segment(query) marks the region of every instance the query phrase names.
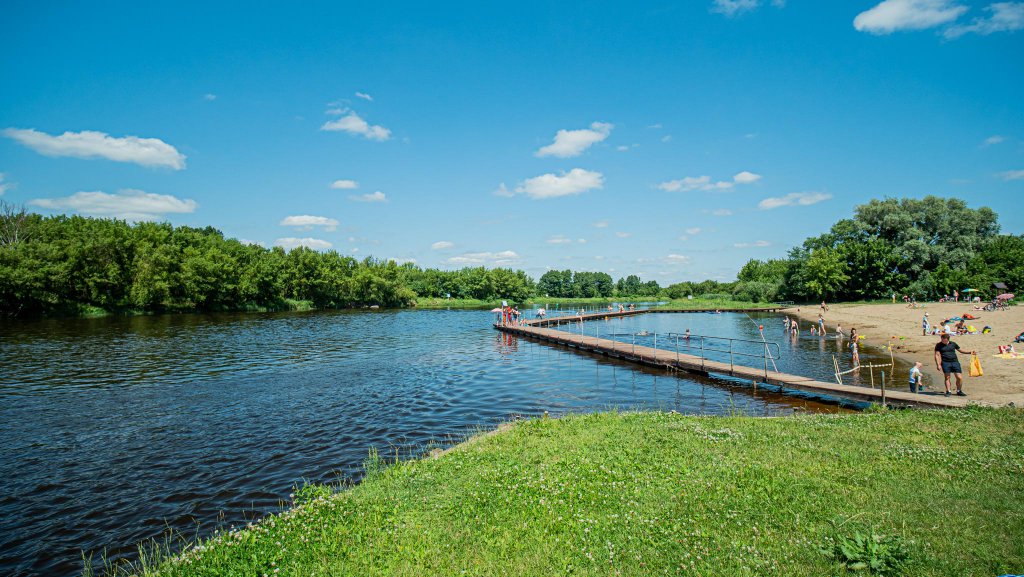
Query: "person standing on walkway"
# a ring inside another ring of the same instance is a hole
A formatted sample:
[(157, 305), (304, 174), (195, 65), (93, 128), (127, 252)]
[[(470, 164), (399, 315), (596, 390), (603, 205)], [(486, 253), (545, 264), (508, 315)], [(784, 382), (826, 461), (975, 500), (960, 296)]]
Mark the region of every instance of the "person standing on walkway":
[(951, 396), (951, 375), (955, 376), (957, 396), (967, 396), (962, 390), (962, 369), (957, 356), (957, 352), (973, 355), (977, 352), (973, 350), (967, 353), (962, 350), (957, 343), (952, 342), (949, 334), (943, 333), (940, 337), (940, 341), (935, 345), (934, 356), (937, 370), (940, 370), (944, 374), (945, 396)]
[(923, 363), (918, 361), (910, 371), (909, 378), (909, 385), (912, 393), (923, 392), (923, 374), (921, 370)]

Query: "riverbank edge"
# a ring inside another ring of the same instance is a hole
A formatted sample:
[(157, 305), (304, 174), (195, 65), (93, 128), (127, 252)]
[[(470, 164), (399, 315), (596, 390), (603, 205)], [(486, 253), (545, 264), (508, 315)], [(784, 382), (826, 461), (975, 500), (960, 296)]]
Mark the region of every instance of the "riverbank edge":
[[(711, 507), (695, 530), (700, 542), (715, 541), (722, 551), (707, 550), (702, 563), (716, 575), (729, 562), (771, 562), (772, 557), (749, 559), (746, 544), (736, 551), (737, 528), (725, 519), (750, 515), (759, 519), (739, 532), (779, 559), (795, 563), (784, 574), (813, 575), (838, 566), (820, 551), (845, 533), (828, 530), (848, 524), (847, 532), (893, 535), (912, 546), (912, 563), (942, 570), (910, 574), (984, 575), (1011, 572), (1024, 562), (1024, 544), (1009, 542), (1010, 524), (1021, 522), (1020, 504), (1009, 497), (1023, 489), (1024, 467), (1016, 458), (1024, 449), (1024, 441), (1009, 435), (1024, 428), (1024, 410), (972, 407), (954, 410), (886, 410), (848, 415), (808, 415), (771, 418), (741, 416), (686, 416), (673, 412), (613, 412), (538, 418), (504, 424), (418, 458), (368, 470), (364, 482), (335, 493), (314, 485), (303, 489), (293, 507), (237, 530), (224, 531), (171, 557), (150, 557), (146, 564), (107, 574), (155, 576), (230, 574), (343, 574), (456, 574), (459, 567), (478, 573), (548, 574), (551, 559), (535, 566), (539, 554), (584, 570), (582, 574), (607, 573), (608, 566), (580, 552), (547, 547), (548, 531), (524, 530), (536, 520), (538, 493), (518, 495), (534, 479), (550, 474), (557, 492), (559, 464), (585, 462), (584, 471), (562, 471), (562, 490), (592, 497), (587, 515), (618, 519), (625, 509), (606, 505), (605, 498), (629, 489), (603, 478), (609, 467), (664, 470), (681, 457), (699, 474), (678, 488), (672, 478), (666, 496), (650, 490), (651, 472), (630, 478), (645, 481), (647, 498), (620, 504), (635, 509), (676, 501), (676, 489), (705, 491), (725, 501), (697, 500)], [(720, 490), (742, 480), (754, 482), (763, 474), (772, 477), (771, 490), (783, 492), (794, 488), (818, 486), (814, 498), (840, 500), (833, 509), (820, 503), (809, 507), (806, 494), (776, 497), (788, 504), (783, 512), (747, 502), (750, 492)], [(661, 544), (616, 567), (620, 574), (645, 574), (662, 566), (675, 568), (679, 559), (657, 559), (665, 544), (677, 555), (691, 550), (684, 539)], [(525, 560), (480, 546), (502, 518), (507, 548), (538, 547)], [(660, 526), (625, 523), (625, 533), (595, 531), (593, 537), (625, 544)], [(554, 533), (588, 539), (573, 523), (568, 526), (549, 509), (546, 521)], [(794, 542), (791, 524), (794, 514), (798, 526), (802, 514), (812, 529)], [(919, 542), (921, 530), (939, 527), (948, 532), (931, 542)], [(937, 502), (920, 496), (919, 488), (941, 486)], [(450, 538), (473, 550), (457, 552), (440, 546)], [(474, 519), (456, 518), (464, 503), (477, 513)], [(975, 519), (963, 526), (947, 527), (947, 519)], [(805, 454), (811, 463), (787, 456), (793, 451)], [(529, 520), (520, 533), (516, 513)], [(311, 517), (316, 531), (296, 530), (296, 525), (309, 527)], [(440, 507), (435, 499), (460, 505)], [(699, 563), (686, 568), (701, 575)], [(368, 547), (350, 547), (354, 538)], [(623, 464), (622, 452), (635, 456)], [(516, 478), (527, 483), (511, 487)]]

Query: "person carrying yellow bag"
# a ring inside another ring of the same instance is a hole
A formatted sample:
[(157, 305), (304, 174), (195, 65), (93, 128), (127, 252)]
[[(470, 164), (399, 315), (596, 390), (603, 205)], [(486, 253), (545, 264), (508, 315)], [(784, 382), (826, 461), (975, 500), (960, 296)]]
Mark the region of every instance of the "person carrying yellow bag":
[(969, 373), (971, 377), (978, 377), (983, 376), (983, 370), (981, 365), (980, 360), (977, 354), (972, 353), (970, 365), (970, 373)]

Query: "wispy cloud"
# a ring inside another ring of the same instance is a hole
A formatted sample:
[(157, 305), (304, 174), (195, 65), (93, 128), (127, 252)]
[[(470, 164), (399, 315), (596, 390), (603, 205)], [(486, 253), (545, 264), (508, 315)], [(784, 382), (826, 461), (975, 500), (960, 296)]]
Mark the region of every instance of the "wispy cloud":
[(315, 250), (327, 250), (333, 247), (332, 243), (324, 240), (313, 238), (300, 238), (289, 237), (276, 239), (274, 246), (282, 247), (288, 250), (300, 247), (306, 247)]
[[(729, 17), (733, 17), (742, 13), (754, 10), (764, 3), (760, 0), (712, 0), (712, 6), (710, 10), (713, 13), (719, 13)], [(772, 7), (780, 8), (784, 8), (786, 4), (786, 0), (771, 0)]]
[[(515, 188), (515, 192), (525, 194), (534, 199), (545, 199), (578, 194), (603, 187), (603, 175), (597, 172), (576, 168), (566, 173), (556, 174), (550, 173), (527, 179)], [(503, 183), (495, 194), (508, 193)]]
[(607, 228), (610, 224), (611, 223), (607, 220), (601, 220), (593, 223), (592, 226), (596, 228)]
[(206, 93), (203, 97), (205, 101), (209, 101), (211, 102), (216, 100), (217, 99), (217, 95), (210, 93)]
[(3, 196), (6, 191), (12, 187), (12, 183), (6, 182), (6, 176), (4, 173), (0, 173), (0, 196)]
[(992, 146), (1003, 143), (1006, 140), (1004, 136), (998, 135), (994, 135), (987, 138), (983, 141), (983, 146), (986, 147)]
[(759, 0), (713, 0), (710, 12), (723, 14), (728, 17), (732, 17), (737, 15), (757, 8), (759, 4)]
[(1024, 2), (996, 2), (983, 9), (988, 13), (987, 17), (974, 18), (970, 24), (962, 25), (952, 25), (944, 31), (944, 36), (949, 39), (954, 39), (969, 33), (974, 33), (985, 35), (1001, 32), (1009, 32), (1024, 29)]
[(624, 232), (618, 231), (620, 232), (615, 232), (615, 236), (619, 238), (628, 238), (632, 236), (632, 233)]
[(372, 140), (385, 141), (390, 139), (391, 135), (391, 131), (383, 126), (370, 124), (353, 111), (342, 108), (328, 110), (328, 114), (341, 116), (340, 118), (327, 122), (321, 126), (321, 131), (342, 131), (354, 135), (361, 136), (367, 139)]
[(670, 192), (686, 192), (695, 190), (708, 191), (718, 191), (731, 190), (736, 184), (750, 184), (756, 182), (762, 178), (761, 175), (746, 171), (734, 175), (732, 181), (722, 181), (712, 182), (710, 176), (689, 177), (685, 177), (681, 179), (664, 182), (658, 185), (657, 188)]
[(54, 210), (71, 211), (85, 215), (121, 219), (132, 221), (148, 221), (159, 220), (168, 214), (193, 213), (198, 206), (194, 200), (180, 199), (171, 195), (156, 194), (134, 189), (123, 189), (112, 195), (101, 191), (77, 192), (69, 197), (31, 200), (28, 204)]
[(353, 195), (349, 196), (349, 199), (357, 202), (387, 202), (386, 194), (380, 191), (374, 191), (376, 192), (360, 195)]
[(571, 130), (558, 130), (553, 143), (539, 149), (534, 155), (538, 157), (552, 156), (563, 158), (579, 156), (589, 147), (606, 139), (609, 135), (614, 126), (609, 123), (593, 122), (589, 129)]
[(439, 241), (432, 244), (431, 247), (432, 250), (440, 250), (449, 249), (454, 247), (454, 243), (447, 241)]
[(374, 100), (372, 96), (366, 93), (356, 91), (355, 94), (356, 97), (359, 98), (372, 102)]
[(726, 216), (732, 216), (733, 212), (728, 209), (716, 209), (711, 211), (711, 214), (715, 216), (725, 217)]
[(514, 251), (509, 250), (500, 252), (483, 252), (467, 253), (447, 259), (447, 264), (468, 266), (473, 265), (507, 266), (517, 264), (520, 260), (520, 256)]
[(1020, 180), (1024, 180), (1024, 170), (1012, 170), (999, 173), (998, 175), (1002, 180), (1007, 181)]
[(693, 227), (692, 228), (688, 228), (684, 231), (689, 235), (694, 236), (702, 232), (702, 228), (698, 227)]
[(781, 197), (773, 197), (764, 199), (758, 204), (758, 208), (765, 210), (773, 209), (785, 206), (792, 206), (796, 205), (803, 206), (812, 205), (832, 198), (832, 195), (828, 193), (812, 192), (804, 192), (800, 193), (791, 193)]
[(119, 162), (135, 163), (147, 167), (166, 167), (176, 170), (185, 168), (185, 157), (172, 146), (159, 139), (128, 136), (117, 138), (98, 131), (66, 132), (59, 136), (54, 136), (31, 129), (6, 128), (2, 134), (41, 154), (52, 157), (103, 158)]
[(557, 235), (548, 238), (544, 241), (548, 244), (552, 244), (556, 245), (561, 244), (570, 244), (574, 241), (562, 235)]
[(334, 181), (330, 186), (333, 189), (357, 189), (359, 186), (358, 182), (354, 180), (343, 179)]
[(878, 35), (883, 35), (903, 30), (920, 30), (948, 24), (954, 21), (967, 11), (968, 7), (959, 4), (954, 0), (885, 0), (876, 6), (857, 15), (853, 23), (856, 30)]
[(304, 230), (310, 230), (314, 227), (322, 227), (327, 231), (334, 231), (340, 222), (336, 220), (328, 217), (307, 215), (298, 215), (296, 216), (288, 216), (282, 220), (279, 224), (283, 226), (291, 226), (300, 227)]
[(733, 247), (740, 248), (765, 247), (771, 246), (770, 242), (763, 240), (759, 240), (751, 243), (747, 242), (741, 243), (734, 243)]

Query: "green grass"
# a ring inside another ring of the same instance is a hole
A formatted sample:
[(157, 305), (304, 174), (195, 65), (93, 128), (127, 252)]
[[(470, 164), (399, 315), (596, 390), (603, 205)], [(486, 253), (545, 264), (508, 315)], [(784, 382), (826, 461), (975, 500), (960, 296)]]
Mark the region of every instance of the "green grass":
[(973, 408), (953, 411), (879, 411), (850, 415), (816, 415), (784, 418), (692, 417), (669, 413), (609, 413), (520, 422), (496, 434), (479, 436), (438, 458), (408, 461), (383, 469), (377, 460), (362, 485), (330, 495), (321, 487), (303, 489), (296, 507), (243, 529), (227, 531), (181, 555), (133, 568), (144, 576), (313, 575), (748, 575), (813, 576), (849, 574), (847, 567), (895, 567), (884, 574), (985, 577), (1023, 571), (1024, 565), (1024, 411)]
[[(521, 302), (506, 300), (511, 304), (528, 307), (532, 305), (570, 307), (585, 307), (589, 309), (596, 307), (603, 307), (612, 302), (650, 302), (663, 300), (658, 297), (612, 297), (578, 298), (533, 297)], [(464, 299), (426, 298), (421, 297), (416, 299), (415, 307), (424, 309), (447, 308), (472, 309), (487, 309), (501, 306), (501, 299), (490, 300)]]
[(692, 299), (681, 299), (673, 300), (665, 304), (652, 308), (656, 310), (660, 308), (667, 309), (692, 309), (705, 310), (728, 309), (751, 309), (768, 308), (778, 306), (771, 303), (758, 303), (743, 301), (736, 301), (729, 299), (707, 299), (696, 298)]

